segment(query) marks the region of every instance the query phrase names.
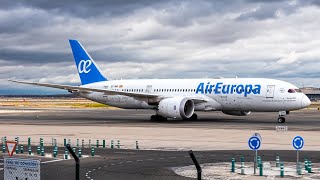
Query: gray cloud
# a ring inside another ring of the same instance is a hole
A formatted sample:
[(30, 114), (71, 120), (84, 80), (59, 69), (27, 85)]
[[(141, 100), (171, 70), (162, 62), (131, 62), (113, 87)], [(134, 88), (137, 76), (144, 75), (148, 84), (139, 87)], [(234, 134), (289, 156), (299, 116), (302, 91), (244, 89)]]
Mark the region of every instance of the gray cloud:
[(315, 37), (320, 36), (320, 22), (315, 18), (320, 16), (320, 8), (317, 1), (272, 1), (268, 0), (251, 1), (247, 0), (231, 1), (192, 0), (178, 1), (167, 0), (163, 1), (143, 0), (132, 1), (128, 0), (92, 1), (47, 1), (33, 0), (10, 1), (6, 0), (1, 2), (0, 11), (0, 63), (1, 67), (0, 76), (0, 84), (7, 88), (8, 92), (24, 92), (25, 88), (29, 88), (38, 93), (38, 89), (28, 86), (21, 88), (15, 84), (6, 82), (6, 79), (20, 79), (53, 83), (72, 84), (78, 84), (79, 80), (67, 39), (79, 39), (110, 79), (131, 78), (179, 78), (226, 77), (265, 77), (288, 80), (299, 84), (320, 86), (310, 79), (318, 78), (320, 50), (320, 43)]

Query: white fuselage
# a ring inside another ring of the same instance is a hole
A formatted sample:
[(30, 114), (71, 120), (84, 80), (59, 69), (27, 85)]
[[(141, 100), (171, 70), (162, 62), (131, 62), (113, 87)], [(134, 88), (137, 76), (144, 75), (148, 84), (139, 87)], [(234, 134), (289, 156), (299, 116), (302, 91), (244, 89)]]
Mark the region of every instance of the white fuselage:
[[(279, 80), (259, 78), (225, 78), (221, 79), (152, 79), (130, 80), (123, 80), (105, 81), (93, 83), (81, 86), (84, 87), (110, 90), (127, 92), (142, 93), (157, 94), (164, 98), (173, 97), (199, 97), (207, 101), (195, 104), (195, 111), (249, 111), (264, 112), (287, 111), (295, 110), (304, 108), (310, 104), (308, 97), (304, 94), (300, 92), (287, 92), (291, 89), (298, 89), (297, 87), (289, 83)], [(104, 93), (94, 92), (79, 93), (79, 95), (94, 101), (117, 107), (129, 109), (154, 109), (158, 106), (152, 103), (153, 101), (147, 98), (137, 98), (121, 95), (104, 95)]]

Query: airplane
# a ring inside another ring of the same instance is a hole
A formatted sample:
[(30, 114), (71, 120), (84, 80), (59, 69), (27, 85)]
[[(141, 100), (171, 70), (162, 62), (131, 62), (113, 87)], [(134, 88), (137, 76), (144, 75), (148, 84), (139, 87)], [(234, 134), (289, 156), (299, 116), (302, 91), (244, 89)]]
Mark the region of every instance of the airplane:
[(13, 82), (54, 88), (63, 89), (82, 97), (100, 103), (126, 109), (150, 109), (155, 111), (155, 115), (150, 116), (151, 121), (164, 121), (168, 119), (173, 119), (196, 120), (198, 117), (195, 111), (222, 111), (224, 114), (238, 116), (246, 116), (253, 112), (279, 112), (278, 123), (285, 123), (285, 117), (290, 111), (302, 109), (308, 107), (311, 103), (309, 99), (299, 88), (292, 84), (284, 81), (272, 79), (260, 78), (233, 78), (179, 79), (143, 79), (121, 80), (109, 80), (99, 68), (95, 62), (84, 48), (78, 40), (69, 40), (80, 79), (82, 85), (76, 86), (43, 83), (9, 80)]

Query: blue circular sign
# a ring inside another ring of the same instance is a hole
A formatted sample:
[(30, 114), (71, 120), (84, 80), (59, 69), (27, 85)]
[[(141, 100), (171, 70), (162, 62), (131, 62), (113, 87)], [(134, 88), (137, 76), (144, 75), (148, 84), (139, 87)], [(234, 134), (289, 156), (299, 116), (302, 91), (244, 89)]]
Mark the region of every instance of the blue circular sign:
[(261, 141), (259, 137), (255, 136), (252, 136), (248, 141), (248, 143), (249, 147), (253, 150), (258, 150), (259, 149), (261, 145)]
[(293, 138), (292, 143), (293, 147), (297, 150), (300, 150), (304, 145), (304, 140), (301, 136), (297, 136)]

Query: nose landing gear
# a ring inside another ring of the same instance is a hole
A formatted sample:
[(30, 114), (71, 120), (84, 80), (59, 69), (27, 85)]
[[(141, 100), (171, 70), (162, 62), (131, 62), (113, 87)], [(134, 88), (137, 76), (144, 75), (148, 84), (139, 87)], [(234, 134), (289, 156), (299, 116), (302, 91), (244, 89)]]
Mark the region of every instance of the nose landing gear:
[(288, 111), (288, 113), (285, 111), (279, 111), (279, 114), (278, 123), (285, 123), (285, 116), (290, 113)]
[(278, 119), (278, 123), (285, 123), (285, 118), (283, 117), (279, 117)]

